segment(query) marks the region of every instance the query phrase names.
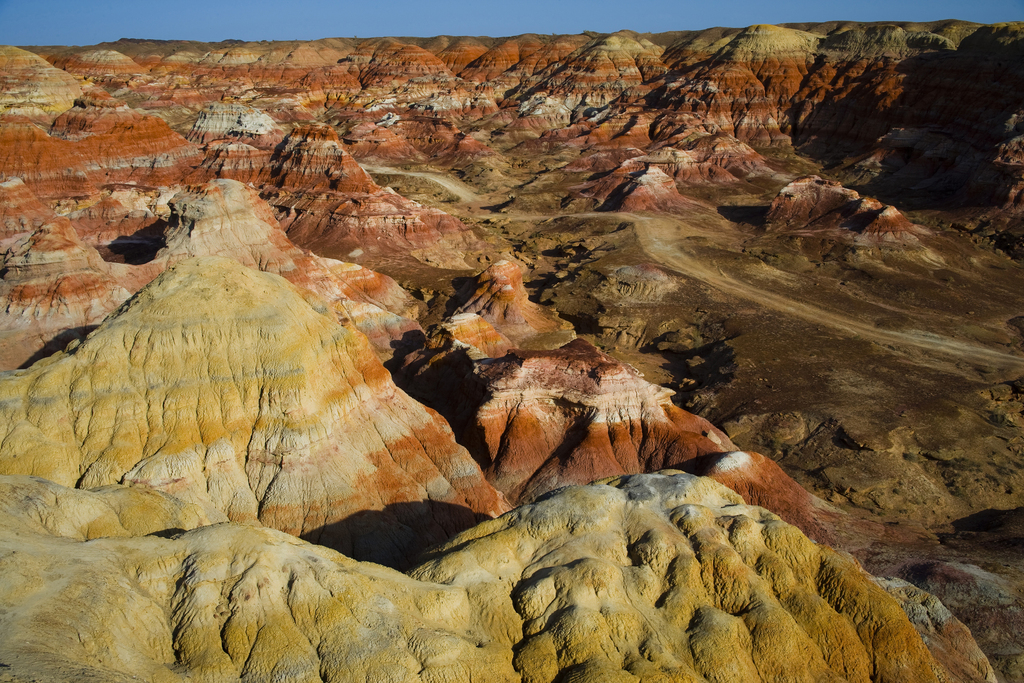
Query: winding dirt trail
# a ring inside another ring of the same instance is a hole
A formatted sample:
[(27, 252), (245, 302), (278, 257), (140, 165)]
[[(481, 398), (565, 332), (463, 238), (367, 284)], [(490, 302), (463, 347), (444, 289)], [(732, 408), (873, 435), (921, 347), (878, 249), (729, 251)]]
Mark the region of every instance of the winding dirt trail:
[(460, 202), (468, 204), (481, 203), (485, 199), (477, 194), (469, 185), (440, 173), (420, 171), (410, 171), (384, 166), (363, 165), (364, 170), (372, 174), (404, 175), (426, 179), (444, 188), (457, 197)]
[(996, 349), (954, 339), (937, 334), (918, 330), (901, 331), (880, 329), (872, 323), (861, 321), (839, 312), (811, 304), (736, 278), (676, 246), (687, 233), (704, 236), (681, 221), (665, 216), (650, 216), (620, 213), (635, 221), (642, 247), (647, 253), (660, 262), (732, 296), (748, 300), (817, 325), (826, 325), (883, 345), (908, 346), (924, 351), (952, 355), (960, 359), (982, 363), (1005, 369), (1024, 369), (1024, 358)]
[[(809, 303), (729, 275), (721, 269), (686, 252), (678, 244), (687, 237), (708, 237), (707, 232), (667, 215), (655, 216), (621, 212), (571, 214), (576, 217), (626, 218), (634, 222), (643, 249), (653, 258), (726, 294), (753, 302), (816, 325), (825, 325), (885, 346), (911, 347), (922, 351), (941, 354), (1011, 370), (1024, 369), (1024, 358), (996, 349), (919, 330), (886, 330), (836, 311)], [(369, 173), (404, 175), (426, 179), (449, 191), (471, 210), (477, 210), (487, 200), (465, 183), (436, 172), (410, 171), (383, 166), (366, 166)], [(557, 216), (510, 213), (497, 214), (510, 220), (546, 220)]]

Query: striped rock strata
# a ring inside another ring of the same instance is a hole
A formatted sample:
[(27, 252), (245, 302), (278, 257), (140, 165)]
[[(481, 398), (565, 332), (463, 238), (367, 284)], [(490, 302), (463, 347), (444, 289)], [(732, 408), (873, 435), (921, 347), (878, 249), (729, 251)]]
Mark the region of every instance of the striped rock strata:
[(358, 557), (400, 564), (416, 550), (469, 526), (479, 517), (504, 512), (504, 503), (463, 448), (456, 444), (446, 423), (397, 389), (362, 335), (341, 326), (323, 301), (292, 286), (280, 277), (246, 268), (229, 259), (210, 257), (179, 262), (134, 296), (81, 344), (22, 371), (0, 377), (1, 473), (38, 475), (63, 485), (85, 488), (122, 483), (164, 491), (236, 521), (257, 522), (340, 549)]

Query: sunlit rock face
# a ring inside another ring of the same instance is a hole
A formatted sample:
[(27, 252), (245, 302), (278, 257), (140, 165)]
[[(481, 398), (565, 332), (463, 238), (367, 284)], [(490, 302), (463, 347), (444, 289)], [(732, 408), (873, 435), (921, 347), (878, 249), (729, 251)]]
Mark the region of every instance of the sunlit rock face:
[(75, 106), (61, 113), (47, 131), (26, 119), (0, 120), (0, 167), (8, 177), (20, 177), (41, 199), (52, 200), (70, 197), (85, 197), (97, 193), (102, 185), (113, 183), (130, 183), (152, 187), (179, 184), (191, 167), (201, 159), (200, 150), (171, 129), (162, 119), (142, 113), (106, 96), (91, 96), (75, 100)]
[(215, 178), (232, 179), (261, 188), (261, 193), (274, 209), (292, 241), (321, 255), (345, 260), (351, 254), (422, 253), (422, 258), (441, 264), (465, 267), (458, 253), (479, 243), (467, 225), (441, 210), (421, 205), (375, 183), (344, 148), (335, 129), (323, 124), (303, 124), (295, 127), (272, 153), (241, 143), (222, 143), (209, 147), (205, 161), (189, 176), (194, 182)]
[(525, 503), (566, 485), (583, 484), (605, 477), (639, 473), (670, 467), (709, 477), (740, 494), (746, 502), (766, 507), (820, 543), (836, 542), (835, 526), (844, 522), (840, 514), (804, 490), (774, 462), (759, 453), (740, 451), (725, 433), (706, 420), (673, 404), (673, 391), (647, 382), (633, 367), (612, 358), (581, 338), (549, 352), (511, 349), (479, 315), (459, 314), (431, 332), (424, 350), (406, 356), (401, 386), (442, 413), (482, 468), (488, 480), (512, 502)]
[(492, 325), (500, 332), (517, 343), (542, 334), (559, 332), (571, 327), (549, 310), (530, 301), (524, 288), (522, 273), (519, 264), (509, 260), (500, 260), (482, 272), (460, 292), (459, 297), (464, 303), (456, 310), (459, 314), (477, 314)]
[(53, 67), (39, 56), (13, 46), (0, 46), (0, 114), (19, 114), (44, 120), (62, 112), (71, 107), (75, 99), (81, 95), (82, 91), (78, 80), (65, 71)]
[[(1024, 323), (1019, 308), (1020, 211), (1024, 210), (1024, 25), (840, 22), (679, 32), (199, 43), (132, 39), (95, 47), (0, 48), (0, 375), (0, 658), (14, 679), (542, 681), (995, 681), (963, 618), (1010, 683), (1020, 678), (1024, 592), (1018, 565)], [(872, 579), (829, 545), (851, 552), (873, 572), (911, 580)], [(411, 577), (359, 562), (367, 559), (412, 571)]]
[(415, 313), (415, 306), (407, 293), (391, 279), (356, 265), (316, 256), (293, 244), (278, 223), (270, 207), (251, 189), (234, 180), (215, 180), (193, 190), (179, 193), (170, 200), (171, 215), (165, 234), (166, 245), (153, 260), (162, 266), (171, 265), (185, 258), (201, 256), (223, 256), (254, 269), (279, 274), (297, 286), (321, 297), (335, 308), (340, 320), (351, 321), (386, 357), (395, 344), (410, 334), (423, 334), (418, 324), (402, 314)]
[(485, 387), (485, 397), (468, 427), (481, 442), (480, 449), (486, 452), (487, 474), (496, 487), (515, 500), (530, 500), (543, 492), (571, 483), (583, 483), (609, 476), (678, 466), (700, 455), (735, 449), (726, 436), (702, 419), (672, 405), (670, 391), (644, 381), (635, 370), (602, 353), (581, 339), (553, 351), (515, 351), (481, 365), (476, 374)]
[[(80, 679), (176, 681), (181, 677), (313, 680), (549, 681), (570, 675), (575, 680), (791, 681), (994, 681), (986, 661), (969, 640), (939, 639), (929, 627), (938, 620), (955, 628), (936, 599), (891, 583), (876, 584), (852, 559), (811, 541), (764, 509), (745, 505), (737, 495), (710, 480), (679, 473), (619, 477), (596, 485), (568, 488), (466, 532), (434, 550), (406, 576), (264, 528), (227, 523), (209, 525), (198, 508), (157, 493), (113, 486), (86, 493), (23, 477), (0, 477), (0, 489), (20, 496), (25, 506), (1, 508), (0, 544), (5, 578), (0, 594), (4, 631), (19, 636), (0, 640), (0, 652), (14, 677), (53, 679), (71, 674)], [(46, 498), (59, 501), (58, 511), (40, 521), (32, 512)], [(56, 614), (70, 628), (51, 628)]]
[[(945, 675), (898, 604), (851, 560), (812, 541), (762, 508), (745, 506), (738, 495), (708, 479), (681, 474), (616, 477), (601, 484), (564, 489), (471, 530), (433, 551), (412, 576), (455, 586), (488, 585), (496, 620), (515, 614), (523, 628), (513, 661), (525, 680), (551, 680), (565, 674), (582, 681), (635, 680), (665, 676), (691, 681), (804, 680), (938, 680)], [(984, 680), (992, 672), (983, 661), (964, 680)]]
[(272, 149), (284, 139), (284, 132), (271, 117), (259, 110), (249, 106), (231, 103), (213, 103), (202, 109), (188, 136), (189, 141), (204, 143), (215, 140), (226, 139), (263, 148)]
[(361, 334), (342, 327), (323, 302), (274, 276), (243, 267), (233, 260), (209, 257), (182, 261), (157, 278), (77, 347), (21, 373), (3, 378), (5, 443), (0, 467), (4, 473), (30, 474), (85, 488), (120, 482), (164, 491), (238, 521), (254, 521), (339, 548), (350, 554), (399, 564), (414, 551), (472, 524), (478, 516), (502, 513), (505, 505), (443, 421), (397, 389)]

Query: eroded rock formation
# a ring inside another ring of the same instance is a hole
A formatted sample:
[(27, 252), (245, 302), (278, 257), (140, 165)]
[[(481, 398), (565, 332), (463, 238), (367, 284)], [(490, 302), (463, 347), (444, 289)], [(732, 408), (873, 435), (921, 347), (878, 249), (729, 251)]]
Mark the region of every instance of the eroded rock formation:
[[(1021, 679), (1022, 580), (1009, 531), (961, 539), (979, 511), (1021, 505), (1020, 279), (1007, 259), (1024, 254), (1018, 216), (1024, 201), (1022, 27), (945, 21), (917, 25), (840, 22), (651, 34), (254, 42), (124, 41), (94, 47), (0, 48), (0, 295), (8, 315), (0, 328), (3, 367), (38, 364), (0, 376), (0, 470), (19, 475), (2, 482), (5, 560), (0, 648), (15, 677), (196, 679), (599, 680), (994, 680), (969, 634), (923, 587), (970, 624), (1008, 682)], [(358, 556), (406, 566), (415, 552), (507, 507), (493, 485), (531, 506), (467, 532), (406, 578), (255, 525), (270, 525)], [(710, 477), (807, 533), (916, 584), (868, 580), (854, 564), (704, 479), (624, 477), (667, 465)], [(578, 333), (630, 361), (676, 396), (584, 342), (553, 350)], [(441, 409), (456, 431), (392, 384), (371, 346), (413, 396)], [(621, 479), (551, 495), (548, 490), (605, 476)], [(976, 401), (979, 381), (1003, 387)], [(722, 422), (732, 439), (693, 412)]]
[(122, 482), (163, 491), (239, 521), (257, 521), (365, 558), (401, 564), (412, 551), (471, 525), (479, 516), (504, 512), (504, 503), (442, 420), (397, 389), (361, 334), (341, 327), (322, 301), (294, 288), (281, 278), (244, 267), (229, 259), (207, 257), (182, 261), (141, 291), (80, 345), (25, 372), (0, 378), (5, 401), (2, 472), (37, 475), (61, 484), (86, 488)]
[(530, 301), (524, 287), (520, 266), (512, 260), (501, 260), (488, 267), (473, 280), (465, 285), (459, 297), (463, 302), (455, 312), (459, 314), (477, 314), (510, 339), (519, 343), (536, 336), (570, 330), (571, 326), (558, 318), (556, 314)]
[[(0, 653), (14, 677), (176, 681), (183, 676), (309, 679), (543, 681), (569, 676), (581, 682), (662, 678), (727, 682), (803, 680), (880, 681), (986, 681), (987, 661), (967, 641), (950, 657), (933, 656), (905, 612), (914, 598), (896, 601), (850, 558), (814, 543), (767, 511), (742, 504), (738, 496), (709, 480), (678, 474), (625, 477), (586, 487), (573, 487), (464, 533), (433, 552), (410, 576), (354, 560), (272, 530), (234, 524), (207, 525), (174, 537), (101, 538), (86, 543), (99, 519), (128, 521), (164, 505), (149, 526), (203, 523), (170, 499), (112, 487), (94, 492), (71, 492), (45, 482), (5, 478), (0, 486), (31, 497), (54, 496), (66, 503), (59, 517), (41, 525), (27, 508), (4, 509), (3, 553), (2, 632), (19, 636), (0, 639)], [(86, 503), (103, 512), (99, 515), (80, 512)], [(52, 631), (56, 614), (65, 628)]]
[(887, 206), (874, 199), (860, 196), (857, 192), (845, 188), (838, 182), (824, 180), (817, 176), (808, 176), (796, 180), (784, 187), (770, 206), (766, 218), (770, 230), (795, 234), (831, 233), (868, 242), (899, 244), (918, 244), (917, 236), (926, 232), (923, 228), (914, 225), (893, 206)]
[(0, 114), (15, 114), (44, 119), (53, 117), (71, 107), (75, 99), (81, 95), (82, 91), (78, 80), (65, 71), (50, 66), (45, 60), (30, 52), (11, 46), (0, 46)]
[(40, 202), (19, 178), (0, 183), (0, 216), (3, 222), (3, 252), (0, 256), (0, 302), (5, 313), (0, 320), (0, 367), (13, 368), (63, 348), (66, 344), (87, 334), (131, 294), (120, 281), (126, 274), (122, 267), (104, 262), (97, 250), (81, 241), (67, 217), (58, 216)]

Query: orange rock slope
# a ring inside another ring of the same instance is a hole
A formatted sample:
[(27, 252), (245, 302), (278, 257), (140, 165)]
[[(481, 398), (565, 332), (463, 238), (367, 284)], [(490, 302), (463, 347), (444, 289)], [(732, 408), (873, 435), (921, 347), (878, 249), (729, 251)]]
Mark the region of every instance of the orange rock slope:
[(585, 483), (606, 477), (675, 468), (710, 477), (740, 493), (748, 503), (765, 506), (820, 542), (833, 542), (835, 517), (772, 461), (759, 454), (739, 451), (728, 436), (709, 422), (672, 404), (672, 391), (645, 381), (633, 367), (615, 360), (580, 338), (553, 351), (528, 351), (495, 344), (495, 331), (481, 317), (459, 314), (432, 335), (424, 352), (408, 359), (403, 380), (413, 394), (439, 410), (482, 467), (489, 481), (512, 501), (523, 503), (562, 486)]
[(493, 264), (464, 286), (458, 297), (463, 302), (455, 312), (459, 314), (477, 314), (504, 335), (518, 343), (539, 335), (563, 332), (572, 329), (570, 325), (558, 318), (556, 314), (530, 301), (524, 288), (522, 272), (518, 264), (507, 259)]

